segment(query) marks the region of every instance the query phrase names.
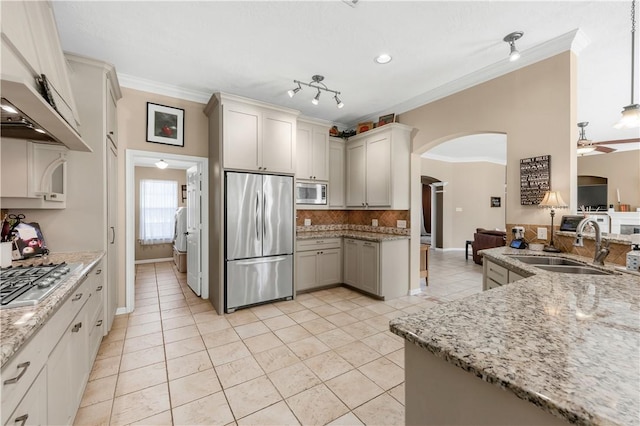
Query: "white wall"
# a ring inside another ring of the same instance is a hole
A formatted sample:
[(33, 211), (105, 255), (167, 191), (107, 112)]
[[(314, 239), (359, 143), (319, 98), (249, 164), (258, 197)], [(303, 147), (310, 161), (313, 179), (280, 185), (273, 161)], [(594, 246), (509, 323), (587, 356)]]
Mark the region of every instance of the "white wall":
[[(506, 166), (487, 162), (453, 163), (422, 158), (421, 163), (421, 175), (430, 176), (449, 183), (444, 187), (443, 202), (443, 248), (464, 248), (466, 240), (471, 240), (476, 228), (480, 227), (488, 229), (505, 229), (505, 207), (506, 203), (504, 191)], [(490, 198), (493, 196), (501, 197), (501, 207), (497, 208), (490, 207)]]

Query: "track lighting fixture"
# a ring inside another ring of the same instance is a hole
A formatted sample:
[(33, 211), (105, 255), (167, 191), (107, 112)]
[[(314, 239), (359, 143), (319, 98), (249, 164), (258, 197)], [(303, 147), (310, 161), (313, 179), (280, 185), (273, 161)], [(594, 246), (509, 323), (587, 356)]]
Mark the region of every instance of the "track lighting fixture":
[(316, 89), (317, 93), (311, 102), (315, 105), (319, 105), (319, 100), (321, 93), (321, 89), (327, 92), (334, 93), (334, 99), (335, 99), (337, 108), (343, 108), (344, 104), (338, 97), (341, 93), (337, 91), (330, 89), (322, 82), (324, 80), (324, 76), (320, 75), (314, 75), (309, 83), (307, 83), (297, 80), (293, 81), (299, 86), (287, 92), (290, 97), (292, 97), (303, 88), (300, 86), (303, 85)]
[(512, 62), (518, 60), (521, 56), (519, 51), (517, 50), (515, 45), (515, 41), (519, 39), (523, 36), (523, 32), (517, 31), (509, 34), (502, 39), (509, 44), (510, 48), (509, 60)]
[(631, 101), (630, 105), (625, 106), (622, 112), (622, 118), (613, 126), (617, 129), (630, 128), (636, 128), (640, 127), (640, 105), (634, 102), (634, 85), (635, 63), (635, 28), (636, 24), (635, 17), (635, 0), (632, 0), (631, 11)]
[(161, 160), (155, 163), (156, 167), (157, 167), (160, 169), (166, 169), (168, 166), (169, 165), (165, 160), (161, 159)]
[(298, 86), (299, 87), (290, 90), (287, 92), (290, 98), (291, 98), (302, 89), (299, 83)]
[(319, 104), (319, 100), (321, 93), (319, 89), (316, 94), (312, 101), (312, 104), (317, 105)]

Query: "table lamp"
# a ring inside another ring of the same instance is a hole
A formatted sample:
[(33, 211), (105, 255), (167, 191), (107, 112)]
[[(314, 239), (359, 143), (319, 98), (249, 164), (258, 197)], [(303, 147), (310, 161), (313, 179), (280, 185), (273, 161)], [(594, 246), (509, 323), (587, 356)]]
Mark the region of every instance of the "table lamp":
[(549, 245), (546, 245), (543, 250), (547, 252), (559, 252), (561, 251), (554, 246), (554, 225), (553, 225), (555, 213), (554, 209), (559, 208), (566, 208), (568, 207), (560, 195), (559, 191), (547, 191), (545, 194), (543, 199), (539, 205), (540, 208), (550, 208), (551, 222), (551, 235)]

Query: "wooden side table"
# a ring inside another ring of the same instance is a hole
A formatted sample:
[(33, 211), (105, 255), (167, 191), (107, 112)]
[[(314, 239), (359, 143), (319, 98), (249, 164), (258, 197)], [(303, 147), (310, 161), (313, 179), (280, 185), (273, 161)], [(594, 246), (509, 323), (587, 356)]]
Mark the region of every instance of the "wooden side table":
[(428, 276), (428, 263), (429, 251), (430, 245), (426, 244), (421, 244), (420, 247), (420, 277), (423, 278), (427, 278)]

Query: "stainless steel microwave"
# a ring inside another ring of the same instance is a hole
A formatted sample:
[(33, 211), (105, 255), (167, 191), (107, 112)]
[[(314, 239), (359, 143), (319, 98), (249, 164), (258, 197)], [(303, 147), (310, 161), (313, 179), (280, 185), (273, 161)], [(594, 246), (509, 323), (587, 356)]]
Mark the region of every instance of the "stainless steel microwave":
[(296, 182), (296, 205), (327, 205), (327, 183)]

